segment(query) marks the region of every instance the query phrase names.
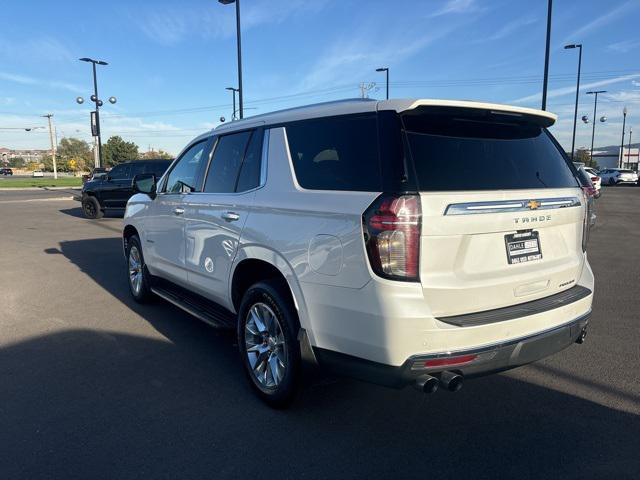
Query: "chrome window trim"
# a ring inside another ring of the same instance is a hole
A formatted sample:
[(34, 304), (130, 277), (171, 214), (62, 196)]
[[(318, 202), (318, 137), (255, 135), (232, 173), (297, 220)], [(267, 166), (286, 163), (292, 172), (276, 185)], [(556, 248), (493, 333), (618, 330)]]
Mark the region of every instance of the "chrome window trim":
[[(476, 202), (458, 203), (450, 204), (446, 207), (444, 215), (463, 215), (492, 213), (513, 212), (524, 211), (533, 212), (541, 210), (576, 207), (582, 206), (579, 197), (557, 197), (555, 198), (540, 198), (496, 201)], [(539, 207), (532, 209), (527, 205), (532, 201), (539, 202)]]

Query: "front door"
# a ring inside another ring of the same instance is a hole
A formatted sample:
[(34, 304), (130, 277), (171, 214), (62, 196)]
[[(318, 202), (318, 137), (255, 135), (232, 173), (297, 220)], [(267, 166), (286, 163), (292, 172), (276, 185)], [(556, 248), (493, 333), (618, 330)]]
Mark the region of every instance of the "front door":
[(185, 208), (186, 266), (188, 273), (189, 288), (222, 305), (230, 308), (229, 287), (230, 270), (237, 252), (242, 230), (245, 224), (255, 197), (255, 190), (261, 185), (261, 167), (262, 129), (249, 130), (218, 137), (202, 193), (191, 195), (185, 198)]
[(121, 209), (125, 208), (126, 204), (132, 193), (132, 188), (131, 183), (132, 179), (131, 172), (131, 163), (123, 163), (125, 164), (116, 165), (108, 174), (101, 190), (102, 199), (105, 208), (114, 208)]
[(145, 255), (145, 260), (151, 273), (182, 285), (186, 284), (184, 230), (185, 222), (184, 217), (186, 198), (201, 190), (203, 171), (207, 161), (210, 144), (209, 138), (197, 142), (187, 148), (159, 186), (159, 191), (151, 206), (150, 213), (145, 220), (145, 243), (143, 247)]

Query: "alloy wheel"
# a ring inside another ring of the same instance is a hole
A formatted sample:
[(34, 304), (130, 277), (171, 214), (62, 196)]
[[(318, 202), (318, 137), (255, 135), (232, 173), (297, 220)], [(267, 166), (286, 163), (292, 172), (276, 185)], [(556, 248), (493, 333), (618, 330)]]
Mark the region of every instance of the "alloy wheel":
[(246, 318), (244, 331), (246, 354), (252, 374), (262, 388), (270, 389), (277, 388), (284, 378), (287, 367), (287, 352), (284, 334), (277, 316), (269, 306), (260, 302), (254, 304), (249, 310)]

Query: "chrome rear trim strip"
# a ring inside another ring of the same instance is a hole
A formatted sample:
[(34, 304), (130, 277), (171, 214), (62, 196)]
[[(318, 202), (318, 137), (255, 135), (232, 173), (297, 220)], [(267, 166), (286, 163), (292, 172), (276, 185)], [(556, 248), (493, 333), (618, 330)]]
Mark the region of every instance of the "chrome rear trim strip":
[(460, 215), (507, 212), (547, 210), (560, 208), (579, 207), (581, 204), (579, 197), (560, 197), (556, 198), (529, 199), (496, 201), (474, 202), (449, 204), (445, 210), (445, 215)]

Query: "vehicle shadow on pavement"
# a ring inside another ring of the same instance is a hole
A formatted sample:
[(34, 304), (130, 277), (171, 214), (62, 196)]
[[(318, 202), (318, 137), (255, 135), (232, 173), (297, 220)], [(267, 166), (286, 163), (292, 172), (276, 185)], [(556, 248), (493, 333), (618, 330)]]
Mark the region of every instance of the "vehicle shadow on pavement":
[[(78, 218), (86, 219), (88, 221), (100, 221), (96, 220), (87, 219), (84, 215), (80, 206), (72, 208), (58, 210), (63, 214)], [(123, 218), (124, 210), (120, 211), (111, 211), (105, 212), (104, 218)]]
[(134, 478), (220, 478), (253, 476), (267, 468), (265, 477), (292, 478), (422, 478), (434, 476), (476, 478), (632, 478), (640, 476), (640, 459), (637, 448), (640, 431), (638, 416), (611, 409), (574, 396), (501, 375), (469, 381), (460, 392), (423, 396), (410, 389), (398, 391), (345, 379), (306, 386), (289, 411), (271, 410), (254, 397), (244, 378), (232, 336), (215, 331), (164, 302), (136, 305), (129, 296), (119, 238), (61, 242), (60, 252), (106, 290), (146, 319), (166, 338), (157, 339), (88, 330), (71, 330), (31, 339), (0, 349), (0, 445), (0, 470), (5, 478), (38, 478), (45, 471), (58, 478)]

